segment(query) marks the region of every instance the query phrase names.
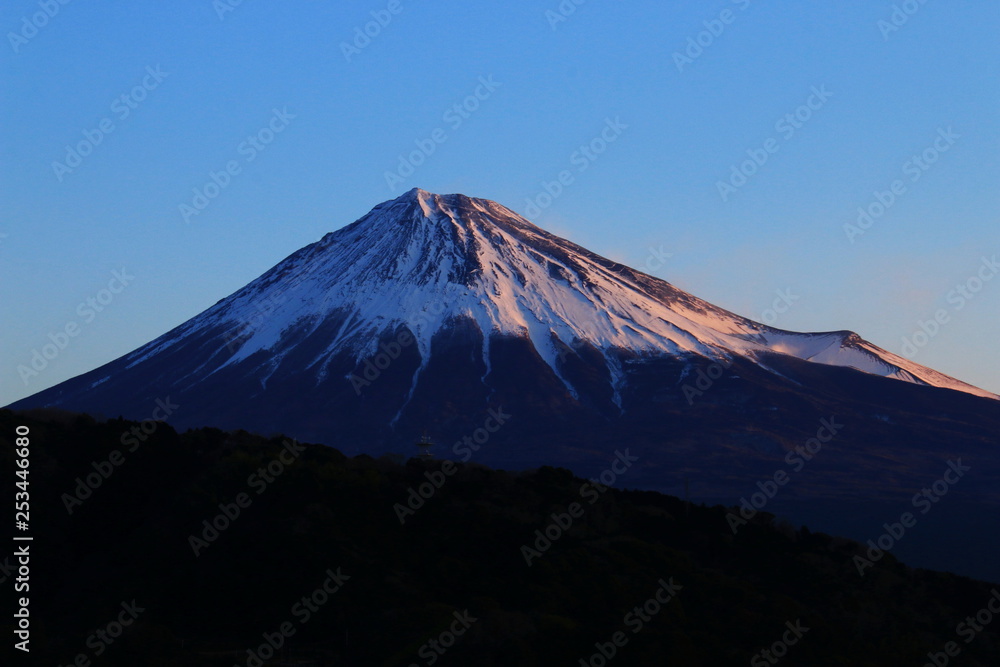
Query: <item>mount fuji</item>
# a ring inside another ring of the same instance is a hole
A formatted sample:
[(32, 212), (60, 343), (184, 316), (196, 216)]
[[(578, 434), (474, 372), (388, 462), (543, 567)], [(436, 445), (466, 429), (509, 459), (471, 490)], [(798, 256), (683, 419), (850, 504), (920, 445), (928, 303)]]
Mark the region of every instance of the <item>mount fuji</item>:
[[(436, 441), (435, 455), (512, 468), (557, 465), (587, 476), (601, 473), (626, 446), (638, 461), (622, 485), (678, 493), (687, 485), (697, 500), (735, 502), (780, 468), (831, 419), (843, 428), (804, 463), (801, 474), (767, 507), (797, 519), (836, 522), (847, 502), (883, 502), (896, 513), (921, 486), (934, 482), (954, 457), (978, 462), (954, 493), (971, 503), (1000, 507), (999, 396), (886, 351), (849, 331), (799, 333), (772, 328), (712, 305), (661, 280), (605, 258), (550, 233), (493, 201), (413, 189), (288, 257), (243, 288), (155, 340), (99, 368), (14, 403), (10, 409), (55, 408), (143, 419), (163, 400), (176, 406), (169, 423), (177, 427), (209, 426), (288, 435), (333, 446), (349, 454), (415, 453), (414, 442), (425, 431)], [(958, 499), (946, 503), (956, 511), (968, 505)], [(503, 424), (486, 434), (489, 417)]]

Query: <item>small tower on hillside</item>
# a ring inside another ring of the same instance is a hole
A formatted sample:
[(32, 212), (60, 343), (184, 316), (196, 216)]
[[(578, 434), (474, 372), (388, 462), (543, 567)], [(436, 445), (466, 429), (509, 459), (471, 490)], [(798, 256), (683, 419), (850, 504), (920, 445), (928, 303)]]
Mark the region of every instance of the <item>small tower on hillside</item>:
[(419, 453), (418, 458), (422, 460), (430, 460), (434, 459), (431, 449), (434, 443), (426, 432), (424, 432), (416, 444)]

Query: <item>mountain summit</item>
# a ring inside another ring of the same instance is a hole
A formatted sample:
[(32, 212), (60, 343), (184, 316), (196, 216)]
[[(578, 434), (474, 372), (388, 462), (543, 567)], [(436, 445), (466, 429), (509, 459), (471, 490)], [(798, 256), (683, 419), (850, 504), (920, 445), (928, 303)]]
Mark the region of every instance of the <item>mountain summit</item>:
[[(387, 332), (406, 326), (422, 361), (411, 381), (415, 390), (431, 357), (434, 336), (463, 320), (477, 332), (484, 371), (480, 381), (488, 387), (493, 363), (491, 341), (498, 336), (523, 337), (574, 398), (579, 392), (561, 368), (568, 352), (586, 347), (602, 354), (613, 387), (625, 382), (621, 353), (643, 356), (667, 354), (680, 359), (694, 355), (725, 363), (736, 355), (763, 364), (762, 353), (778, 353), (817, 363), (849, 367), (872, 374), (997, 398), (990, 393), (894, 355), (847, 331), (801, 334), (771, 328), (718, 308), (665, 282), (609, 260), (543, 230), (498, 203), (457, 194), (440, 196), (415, 188), (396, 199), (382, 203), (358, 221), (297, 252), (230, 297), (165, 336), (124, 357), (130, 368), (212, 332), (223, 331), (228, 344), (201, 358), (192, 383), (254, 357), (261, 386), (292, 357), (298, 365), (300, 344), (323, 331), (325, 344), (304, 365), (320, 380), (326, 379), (337, 360), (348, 354), (359, 363), (379, 352), (379, 343)], [(614, 402), (622, 408), (618, 390)]]
[[(951, 460), (977, 461), (959, 491), (984, 512), (1000, 510), (1000, 459), (994, 441), (1000, 426), (999, 397), (881, 349), (851, 332), (796, 333), (770, 327), (714, 306), (663, 281), (600, 256), (543, 230), (497, 202), (414, 189), (296, 252), (235, 293), (162, 336), (108, 364), (15, 403), (14, 409), (51, 407), (140, 420), (159, 413), (156, 406), (171, 405), (170, 424), (175, 427), (209, 426), (288, 435), (333, 446), (349, 454), (417, 454), (416, 441), (425, 431), (436, 443), (430, 455), (517, 469), (553, 464), (604, 480), (613, 461), (629, 461), (627, 486), (681, 494), (689, 477), (698, 500), (734, 502), (789, 466), (797, 472), (815, 458), (804, 478), (768, 501), (768, 509), (837, 533), (868, 539), (860, 524), (869, 516), (894, 516), (915, 490), (938, 479)], [(966, 526), (970, 541), (977, 534), (968, 504), (951, 501), (934, 516), (951, 530)], [(908, 537), (903, 549), (953, 544), (928, 529), (924, 538)], [(916, 562), (949, 570), (948, 553), (936, 561), (923, 555)]]
[[(355, 222), (294, 253), (248, 285), (172, 331), (96, 371), (24, 400), (18, 404), (95, 407), (96, 398), (103, 411), (114, 411), (119, 392), (140, 377), (163, 393), (193, 392), (222, 378), (236, 379), (260, 393), (282, 378), (297, 376), (300, 389), (325, 393), (338, 384), (360, 396), (383, 370), (374, 364), (394, 360), (410, 345), (418, 361), (408, 374), (390, 423), (394, 425), (403, 414), (434, 357), (435, 342), (465, 332), (478, 374), (476, 385), (493, 395), (498, 346), (519, 340), (533, 360), (545, 362), (543, 372), (574, 400), (581, 401), (581, 379), (593, 383), (596, 370), (618, 412), (626, 409), (621, 393), (629, 383), (629, 366), (664, 357), (682, 362), (679, 384), (694, 370), (690, 362), (702, 359), (728, 368), (737, 357), (771, 372), (775, 357), (782, 356), (995, 399), (1000, 397), (883, 350), (848, 331), (797, 333), (766, 326), (712, 305), (661, 280), (602, 257), (542, 229), (497, 202), (457, 194), (438, 195), (416, 188), (380, 205)], [(571, 366), (584, 358), (592, 371), (574, 380)], [(687, 399), (701, 391), (689, 383)], [(170, 358), (167, 368), (147, 376)]]

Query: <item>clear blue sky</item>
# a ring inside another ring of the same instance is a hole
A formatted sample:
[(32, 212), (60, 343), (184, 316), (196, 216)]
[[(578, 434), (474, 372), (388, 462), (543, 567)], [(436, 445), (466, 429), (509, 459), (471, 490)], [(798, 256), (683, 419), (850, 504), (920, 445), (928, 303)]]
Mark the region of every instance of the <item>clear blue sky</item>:
[[(1000, 6), (994, 1), (928, 2), (892, 25), (893, 2), (621, 2), (590, 0), (556, 23), (557, 0), (474, 3), (454, 1), (242, 3), (219, 16), (223, 0), (70, 2), (49, 18), (36, 0), (9, 0), (0, 11), (3, 134), (0, 203), (0, 405), (118, 358), (231, 293), (294, 251), (413, 186), (494, 199), (521, 212), (565, 169), (573, 179), (534, 222), (600, 253), (659, 276), (721, 306), (795, 331), (850, 329), (893, 352), (939, 309), (948, 317), (913, 359), (1000, 393), (1000, 276), (969, 299), (948, 292), (978, 274), (982, 257), (1000, 254), (1000, 46)], [(69, 323), (80, 327), (64, 349), (26, 386), (16, 369)], [(851, 244), (844, 228), (898, 179), (902, 194)], [(232, 161), (239, 171), (188, 223), (179, 209)], [(385, 178), (419, 142), (435, 150), (394, 190)], [(718, 185), (749, 152), (768, 160), (723, 199)], [(135, 278), (99, 312), (78, 305), (98, 296), (122, 267)], [(352, 54), (343, 51), (375, 11), (387, 24)], [(600, 136), (608, 118), (621, 124), (599, 156), (576, 152)], [(75, 168), (65, 148), (103, 136)], [(785, 313), (767, 315), (779, 289), (798, 297)], [(935, 161), (924, 170), (908, 162), (928, 149)], [(797, 112), (805, 120), (792, 127), (781, 119)], [(450, 109), (478, 92), (461, 114)], [(243, 144), (253, 134), (272, 143)], [(652, 259), (650, 247), (672, 256)]]

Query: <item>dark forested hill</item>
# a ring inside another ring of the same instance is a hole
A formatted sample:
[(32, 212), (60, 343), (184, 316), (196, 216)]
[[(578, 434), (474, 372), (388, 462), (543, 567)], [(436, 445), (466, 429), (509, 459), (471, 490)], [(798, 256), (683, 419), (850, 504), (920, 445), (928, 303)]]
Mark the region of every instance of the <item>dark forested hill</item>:
[[(990, 625), (1000, 601), (996, 586), (948, 574), (916, 570), (850, 541), (780, 524), (761, 513), (734, 532), (725, 507), (690, 506), (671, 496), (604, 487), (551, 467), (516, 473), (442, 461), (347, 458), (329, 447), (206, 428), (179, 434), (165, 423), (106, 420), (64, 413), (0, 411), (0, 454), (6, 493), (14, 494), (14, 436), (17, 425), (30, 430), (32, 654), (39, 664), (162, 665), (673, 665), (922, 665), (934, 658), (969, 665), (1000, 665), (999, 620)], [(0, 587), (8, 610), (15, 598), (11, 548), (0, 551)], [(605, 478), (627, 487), (628, 442)], [(4, 635), (11, 638), (10, 614), (5, 614)], [(860, 575), (858, 555), (872, 561)]]

